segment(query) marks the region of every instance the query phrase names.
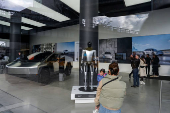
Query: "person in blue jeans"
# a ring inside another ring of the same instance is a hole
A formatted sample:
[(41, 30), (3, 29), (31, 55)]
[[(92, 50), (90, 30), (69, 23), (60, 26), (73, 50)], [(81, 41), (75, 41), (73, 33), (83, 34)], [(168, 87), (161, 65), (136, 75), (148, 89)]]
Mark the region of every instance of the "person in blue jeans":
[(98, 88), (97, 86), (97, 91), (95, 101), (95, 111), (99, 110), (97, 111), (100, 113), (121, 113), (121, 107), (122, 107), (126, 92), (126, 83), (122, 81), (121, 80), (121, 76), (118, 76), (119, 72), (119, 67), (117, 62), (114, 62), (109, 65), (108, 74), (108, 75), (103, 78), (99, 83)]
[(133, 85), (130, 87), (139, 87), (139, 74), (138, 76), (139, 69), (138, 69), (140, 62), (139, 55), (136, 55), (134, 60), (132, 61), (133, 75)]
[(100, 104), (99, 113), (121, 113), (121, 109), (117, 110), (111, 110), (107, 109)]
[(98, 85), (99, 83), (107, 74), (105, 73), (105, 69), (101, 69), (99, 75), (98, 73), (97, 77)]

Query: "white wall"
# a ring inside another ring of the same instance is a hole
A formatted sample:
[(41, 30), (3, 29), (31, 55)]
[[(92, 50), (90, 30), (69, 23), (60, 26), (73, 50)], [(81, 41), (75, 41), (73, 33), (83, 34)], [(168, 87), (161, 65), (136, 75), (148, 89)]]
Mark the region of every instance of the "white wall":
[[(168, 9), (158, 10), (153, 12), (149, 12), (149, 18), (147, 19), (138, 35), (129, 34), (125, 33), (120, 33), (116, 31), (112, 31), (103, 27), (104, 26), (99, 26), (99, 39), (118, 38), (127, 37), (140, 36), (153, 35), (166, 34), (170, 34), (170, 8), (166, 8)], [(32, 46), (37, 44), (50, 43), (69, 42), (75, 41), (79, 41), (79, 25), (73, 25), (75, 26), (70, 26), (68, 27), (57, 29), (41, 32), (37, 34), (32, 36), (30, 40), (30, 45)], [(170, 75), (170, 66), (164, 65), (160, 67), (160, 74), (163, 75)], [(131, 66), (128, 64), (120, 64), (120, 71), (123, 72), (130, 72), (131, 70)], [(100, 63), (99, 66), (99, 68), (106, 68), (107, 70), (108, 65), (107, 63)], [(77, 62), (74, 62), (74, 68), (78, 68), (79, 66)]]

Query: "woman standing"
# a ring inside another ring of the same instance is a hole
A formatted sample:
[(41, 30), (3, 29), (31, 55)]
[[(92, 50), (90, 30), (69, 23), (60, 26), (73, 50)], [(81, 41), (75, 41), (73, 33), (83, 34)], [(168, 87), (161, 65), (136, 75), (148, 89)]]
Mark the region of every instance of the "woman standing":
[(158, 71), (159, 63), (159, 58), (155, 55), (153, 55), (152, 64), (153, 72), (153, 76), (150, 77), (158, 77), (159, 73)]
[(145, 85), (145, 81), (144, 83), (143, 78), (147, 76), (146, 73), (146, 68), (147, 64), (145, 64), (145, 57), (143, 56), (141, 56), (140, 63), (140, 67), (139, 68), (141, 80), (140, 79), (140, 84), (141, 84)]
[(118, 77), (119, 69), (118, 63), (115, 62), (109, 65), (109, 75), (105, 76), (99, 83), (99, 85), (97, 89), (96, 100), (95, 98), (96, 109), (99, 109), (99, 113), (121, 113), (121, 109), (120, 109), (123, 103), (125, 95), (126, 89), (126, 83), (122, 81), (120, 81), (121, 77)]

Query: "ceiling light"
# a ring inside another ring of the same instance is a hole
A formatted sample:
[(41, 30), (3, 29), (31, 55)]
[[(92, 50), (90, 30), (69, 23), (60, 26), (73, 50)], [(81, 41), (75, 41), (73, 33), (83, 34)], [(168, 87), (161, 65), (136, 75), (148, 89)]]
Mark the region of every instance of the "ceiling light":
[(26, 30), (31, 30), (32, 28), (27, 27), (23, 26), (21, 26), (21, 29)]
[(28, 7), (29, 10), (30, 8), (30, 10), (38, 13), (48, 17), (55, 20), (60, 22), (68, 20), (71, 20), (69, 18), (51, 9), (35, 1), (33, 1), (33, 7)]
[[(9, 26), (10, 28), (10, 23), (9, 22), (5, 22), (0, 20), (0, 24), (2, 25)], [(26, 30), (31, 30), (32, 28), (27, 27), (23, 26), (21, 26), (21, 29)]]
[(80, 0), (59, 0), (61, 1), (76, 11), (80, 13)]
[[(39, 27), (45, 26), (47, 25), (39, 22), (37, 22), (36, 21), (23, 17), (22, 17), (22, 22), (28, 24)], [(11, 16), (10, 12), (5, 12), (7, 11), (0, 10), (0, 16), (7, 18), (9, 18), (10, 20)]]
[(10, 18), (10, 12), (7, 12), (3, 10), (0, 10), (0, 16), (7, 18)]
[(8, 22), (0, 21), (0, 23), (1, 25), (10, 26), (10, 23)]
[(46, 24), (43, 24), (39, 22), (33, 21), (33, 20), (22, 17), (22, 22), (28, 24), (39, 27), (46, 26)]
[(123, 0), (125, 1), (125, 5), (128, 7), (129, 6), (140, 4), (152, 1), (150, 0)]

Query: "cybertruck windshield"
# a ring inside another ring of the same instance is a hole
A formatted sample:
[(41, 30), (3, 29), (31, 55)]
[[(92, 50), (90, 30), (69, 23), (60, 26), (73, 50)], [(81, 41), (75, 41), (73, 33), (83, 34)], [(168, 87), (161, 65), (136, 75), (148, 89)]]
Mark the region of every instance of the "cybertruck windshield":
[(28, 56), (28, 62), (40, 62), (44, 60), (53, 53), (49, 52), (46, 52), (48, 53), (39, 53), (35, 55), (33, 54)]

